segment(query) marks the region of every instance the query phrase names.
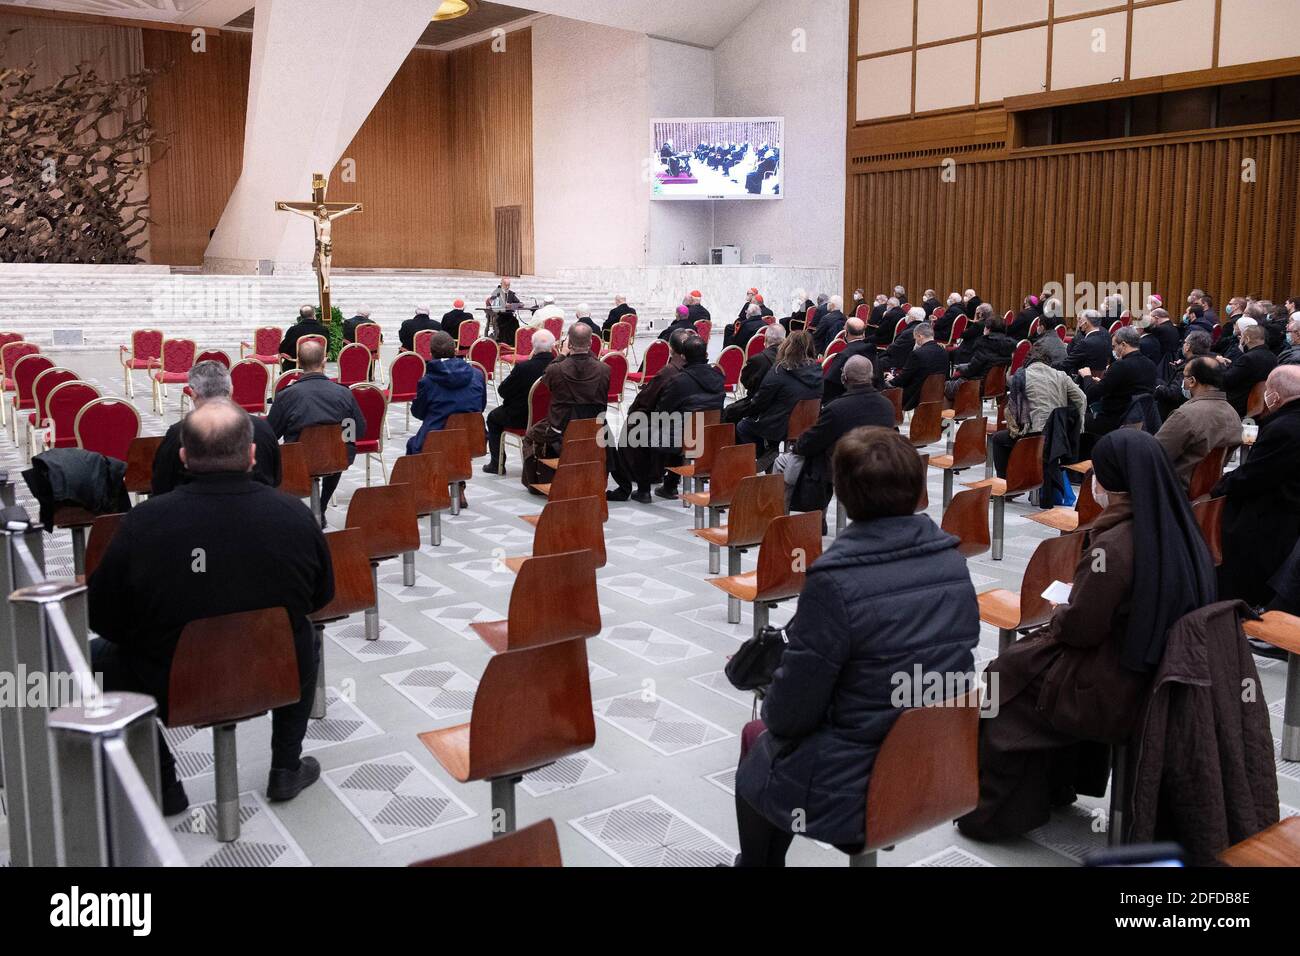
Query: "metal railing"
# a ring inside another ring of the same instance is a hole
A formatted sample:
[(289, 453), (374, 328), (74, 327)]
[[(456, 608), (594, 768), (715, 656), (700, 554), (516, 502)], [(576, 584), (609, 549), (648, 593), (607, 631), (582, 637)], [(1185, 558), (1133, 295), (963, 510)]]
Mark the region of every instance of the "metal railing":
[[(139, 694), (100, 692), (89, 663), (86, 586), (72, 579), (45, 579), (42, 531), (21, 508), (9, 506), (0, 513), (0, 584), (11, 597), (0, 608), (0, 674), (7, 678), (14, 694), (0, 706), (0, 759), (7, 798), (10, 860), (12, 866), (185, 866), (184, 859), (159, 810), (159, 762), (154, 699)], [(7, 484), (0, 478), (0, 501)]]

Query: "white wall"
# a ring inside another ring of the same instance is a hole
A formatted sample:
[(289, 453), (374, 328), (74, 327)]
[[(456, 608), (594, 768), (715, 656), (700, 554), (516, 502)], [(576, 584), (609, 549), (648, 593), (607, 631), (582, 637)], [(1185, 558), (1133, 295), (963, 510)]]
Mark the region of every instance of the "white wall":
[(642, 179), (642, 159), (649, 154), (648, 38), (628, 31), (549, 16), (532, 26), (535, 269), (545, 275), (567, 267), (613, 267), (645, 263), (649, 220), (650, 185)]
[[(785, 117), (785, 196), (784, 200), (717, 203), (716, 244), (735, 243), (741, 247), (742, 262), (751, 263), (755, 254), (769, 254), (776, 265), (843, 267), (848, 38), (848, 0), (767, 0), (715, 50), (716, 112), (723, 116), (768, 115)], [(794, 52), (795, 30), (804, 30), (807, 52)]]

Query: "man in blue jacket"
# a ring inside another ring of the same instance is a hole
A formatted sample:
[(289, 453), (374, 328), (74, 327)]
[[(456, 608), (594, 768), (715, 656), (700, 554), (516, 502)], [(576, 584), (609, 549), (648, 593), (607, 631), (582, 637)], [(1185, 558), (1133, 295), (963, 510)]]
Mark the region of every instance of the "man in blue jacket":
[(412, 413), (423, 422), (419, 430), (407, 443), (407, 454), (420, 454), (428, 433), (442, 430), (452, 414), (471, 412), (482, 413), (486, 406), (486, 385), (483, 373), (463, 359), (455, 357), (456, 343), (447, 333), (440, 330), (433, 334), (430, 345), (432, 359), (426, 364), (426, 373), (418, 385), (417, 396), (412, 404)]

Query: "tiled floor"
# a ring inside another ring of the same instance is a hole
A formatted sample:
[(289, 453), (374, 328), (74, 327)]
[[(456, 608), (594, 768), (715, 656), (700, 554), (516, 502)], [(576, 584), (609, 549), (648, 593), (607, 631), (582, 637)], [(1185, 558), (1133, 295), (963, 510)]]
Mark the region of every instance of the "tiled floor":
[[(467, 721), (475, 688), (490, 655), (467, 624), (506, 616), (514, 575), (500, 573), (496, 559), (528, 552), (532, 533), (516, 516), (541, 510), (541, 501), (523, 491), (515, 457), (505, 478), (476, 474), (468, 489), (470, 508), (457, 517), (445, 516), (442, 548), (423, 547), (416, 560), (417, 585), (403, 589), (397, 562), (381, 568), (381, 640), (366, 643), (360, 616), (328, 628), (324, 659), (330, 692), (328, 717), (310, 729), (306, 748), (323, 763), (324, 780), (289, 804), (267, 804), (264, 797), (269, 760), (269, 720), (252, 721), (239, 728), (240, 781), (247, 820), (241, 842), (223, 850), (209, 835), (213, 788), (208, 734), (172, 733), (194, 807), (171, 821), (188, 859), (203, 865), (399, 865), (487, 840), (490, 834), (489, 786), (454, 782), (420, 744), (417, 733)], [(550, 816), (558, 823), (564, 859), (568, 865), (708, 865), (729, 860), (736, 849), (733, 791), (740, 730), (750, 718), (752, 699), (731, 687), (721, 673), (727, 658), (750, 633), (750, 615), (730, 626), (723, 595), (707, 583), (707, 548), (690, 534), (691, 513), (679, 504), (656, 500), (655, 505), (613, 504), (607, 530), (608, 566), (599, 574), (603, 632), (588, 644), (598, 737), (595, 749), (529, 775), (517, 792), (520, 825)], [(1006, 845), (977, 845), (945, 825), (881, 855), (881, 866), (1072, 865), (1086, 849), (1104, 843), (1104, 802), (1086, 799), (1025, 839)], [(1017, 501), (1008, 508), (1006, 561), (994, 562), (986, 555), (969, 563), (976, 589), (1018, 587), (1027, 559), (1047, 531), (1026, 519), (1027, 506)], [(109, 353), (54, 355), (113, 395), (121, 395), (121, 374)], [(846, 866), (842, 854), (801, 839), (790, 850), (790, 865)], [(328, 516), (332, 527), (341, 527), (350, 495), (365, 480), (362, 467), (347, 474)], [(71, 542), (60, 533), (48, 548), (51, 574), (71, 574)], [(1300, 804), (1300, 764), (1279, 764), (1283, 803)], [(1266, 699), (1280, 702), (1285, 668), (1272, 666), (1261, 669)], [(0, 468), (21, 471), (18, 452), (7, 437), (0, 437)], [(163, 428), (139, 385), (136, 401), (151, 435)], [(996, 656), (996, 631), (984, 627), (979, 663)], [(394, 416), (389, 462), (403, 452), (401, 414)], [(931, 471), (931, 517), (940, 516), (941, 472)], [(784, 623), (792, 606), (773, 612), (773, 623)], [(176, 421), (175, 391), (166, 420)]]

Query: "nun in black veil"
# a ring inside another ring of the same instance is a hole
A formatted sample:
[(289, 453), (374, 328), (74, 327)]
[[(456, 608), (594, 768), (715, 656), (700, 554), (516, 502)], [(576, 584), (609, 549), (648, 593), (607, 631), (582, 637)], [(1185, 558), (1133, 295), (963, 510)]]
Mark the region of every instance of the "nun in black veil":
[(996, 714), (980, 722), (980, 799), (977, 808), (957, 822), (963, 833), (976, 839), (995, 840), (1020, 835), (1047, 822), (1052, 807), (1072, 803), (1079, 793), (1103, 796), (1107, 783), (1109, 746), (1128, 742), (1144, 702), (1151, 677), (1161, 661), (1169, 628), (1183, 615), (1216, 601), (1215, 569), (1184, 492), (1161, 448), (1151, 435), (1128, 428), (1107, 434), (1093, 449), (1094, 489), (1105, 510), (1087, 534), (1068, 605), (1058, 607), (1048, 625), (1007, 649), (989, 665), (989, 691), (997, 701)]

